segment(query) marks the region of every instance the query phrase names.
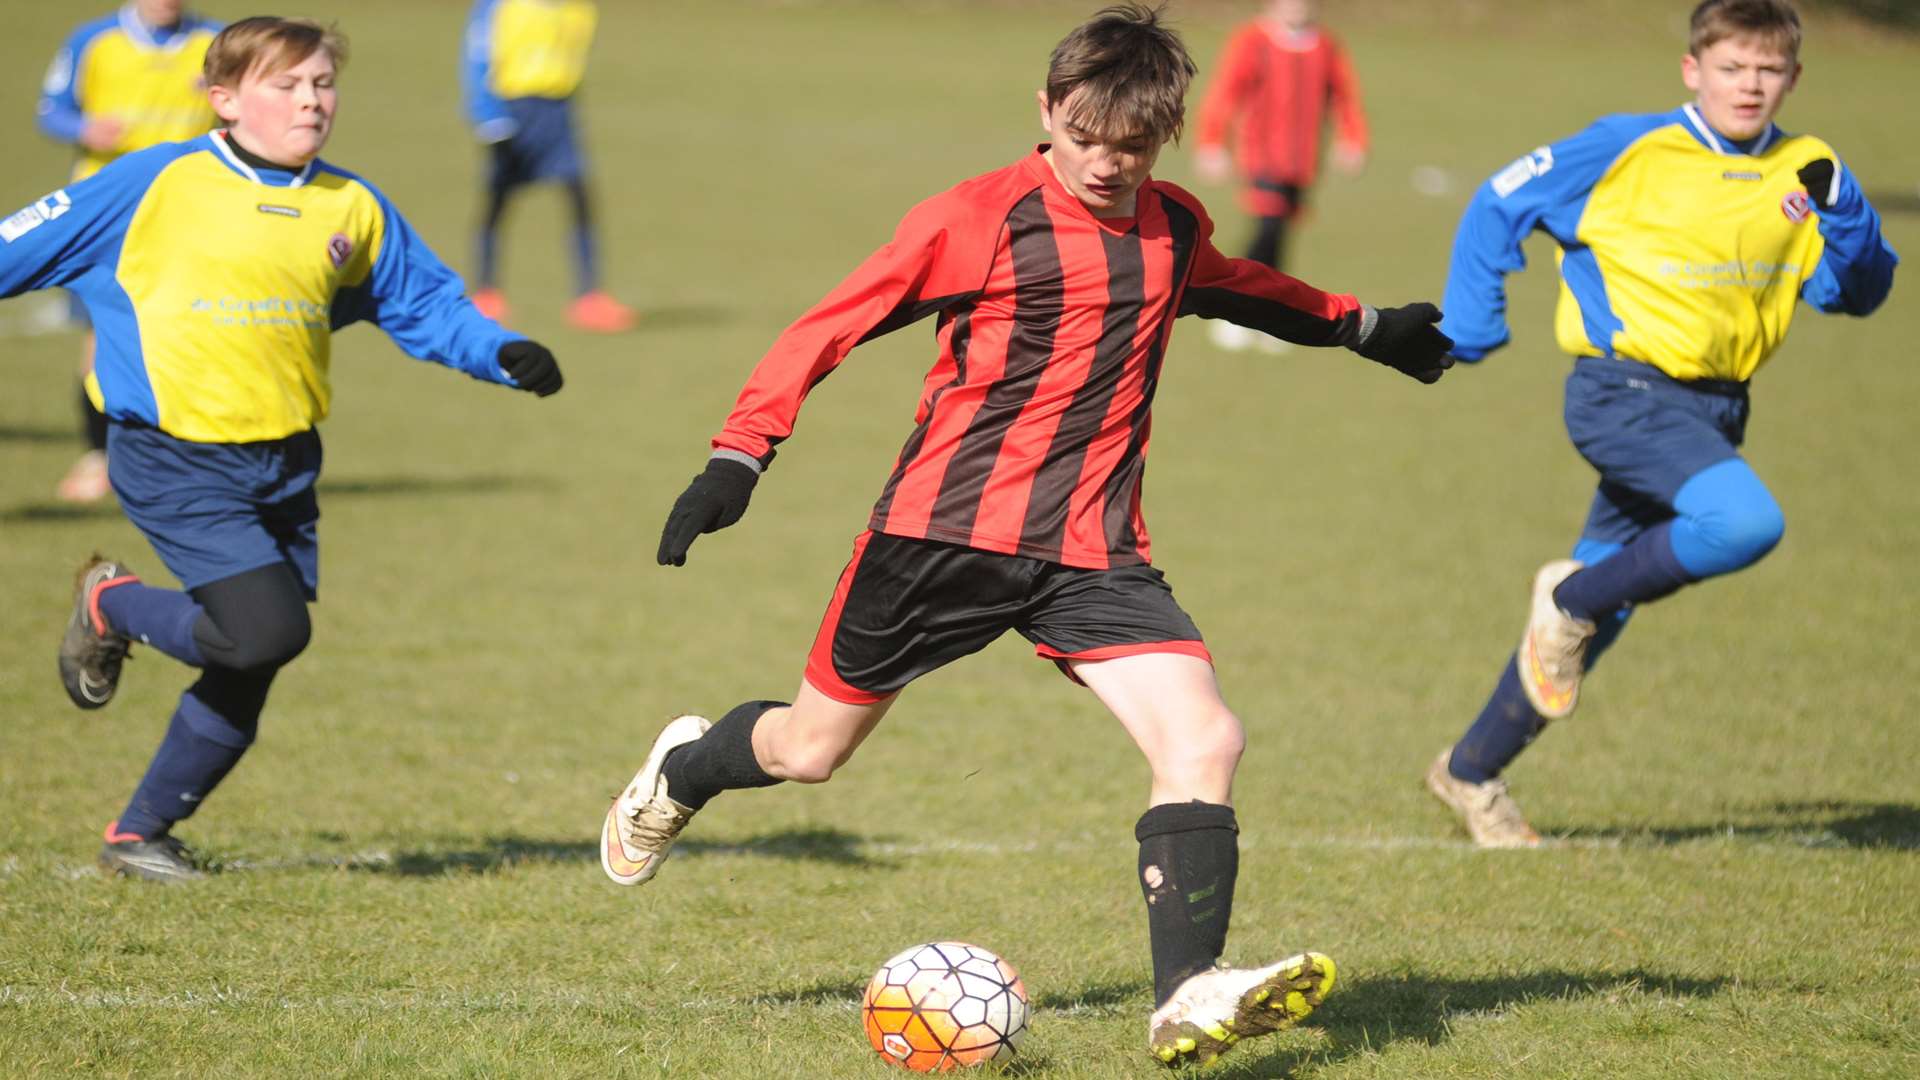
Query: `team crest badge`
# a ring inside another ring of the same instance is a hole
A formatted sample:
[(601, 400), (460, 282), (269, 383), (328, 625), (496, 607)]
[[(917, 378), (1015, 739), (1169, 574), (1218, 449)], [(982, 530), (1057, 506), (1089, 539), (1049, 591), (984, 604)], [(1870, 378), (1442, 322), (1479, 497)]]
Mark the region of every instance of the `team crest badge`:
[(1789, 221), (1796, 223), (1804, 221), (1811, 212), (1810, 200), (1804, 191), (1796, 190), (1791, 192), (1783, 198), (1781, 205), (1782, 212)]
[(337, 269), (343, 267), (354, 251), (352, 242), (344, 233), (336, 232), (331, 236), (327, 247), (328, 253), (333, 265)]

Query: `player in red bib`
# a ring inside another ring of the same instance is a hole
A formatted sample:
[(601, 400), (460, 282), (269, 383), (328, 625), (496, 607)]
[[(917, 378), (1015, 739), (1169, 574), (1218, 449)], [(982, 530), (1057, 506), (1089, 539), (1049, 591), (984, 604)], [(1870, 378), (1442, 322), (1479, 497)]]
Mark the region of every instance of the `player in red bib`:
[[(1346, 173), (1357, 173), (1365, 164), (1369, 137), (1358, 82), (1339, 40), (1318, 22), (1314, 0), (1268, 0), (1261, 15), (1236, 29), (1225, 46), (1220, 65), (1199, 111), (1196, 166), (1203, 178), (1220, 183), (1237, 170), (1242, 183), (1241, 205), (1257, 224), (1245, 257), (1279, 269), (1283, 266), (1288, 228), (1303, 212), (1308, 192), (1317, 178), (1326, 132), (1331, 122), (1334, 165)], [(1214, 343), (1229, 348), (1276, 344), (1229, 322), (1212, 323)]]
[(1220, 967), (1237, 869), (1237, 828), (1230, 788), (1245, 738), (1240, 722), (1223, 701), (1205, 643), (1151, 559), (1139, 498), (1152, 403), (1175, 318), (1186, 313), (1228, 319), (1304, 345), (1345, 346), (1429, 384), (1451, 363), (1432, 304), (1380, 310), (1215, 250), (1210, 220), (1191, 194), (1149, 176), (1162, 145), (1179, 133), (1192, 65), (1180, 40), (1148, 9), (1131, 3), (1102, 10), (1056, 47), (1038, 109), (1050, 141), (1005, 167), (964, 182), (910, 210), (889, 242), (781, 335), (747, 381), (702, 473), (672, 507), (657, 560), (681, 566), (695, 537), (738, 522), (777, 445), (791, 434), (804, 396), (861, 342), (935, 315), (939, 355), (926, 378), (915, 421), (833, 595), (794, 702), (748, 701), (718, 721), (683, 715), (661, 731), (644, 766), (609, 811), (602, 833), (602, 866), (621, 885), (650, 880), (691, 815), (722, 790), (826, 780), (846, 761), (912, 680), (1016, 630), (1107, 706), (1147, 756), (1153, 776), (1149, 807), (1136, 826), (1159, 1006), (1149, 1020), (1149, 1049), (1169, 1065), (1212, 1059), (1242, 1038), (1278, 1030), (1305, 1016), (1333, 985), (1333, 962), (1313, 952), (1245, 971)]

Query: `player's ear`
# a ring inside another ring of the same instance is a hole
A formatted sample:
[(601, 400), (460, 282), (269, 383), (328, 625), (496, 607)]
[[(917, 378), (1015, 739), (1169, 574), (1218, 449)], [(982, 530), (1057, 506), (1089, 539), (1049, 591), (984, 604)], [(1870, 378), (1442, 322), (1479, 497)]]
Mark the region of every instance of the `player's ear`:
[(1051, 132), (1050, 108), (1046, 90), (1042, 89), (1036, 92), (1036, 98), (1039, 106), (1042, 129)]
[(1697, 92), (1700, 88), (1700, 68), (1698, 58), (1690, 52), (1683, 55), (1681, 68), (1683, 84), (1687, 90)]
[(224, 86), (216, 84), (208, 87), (209, 102), (215, 113), (222, 121), (231, 124), (240, 119), (236, 93)]

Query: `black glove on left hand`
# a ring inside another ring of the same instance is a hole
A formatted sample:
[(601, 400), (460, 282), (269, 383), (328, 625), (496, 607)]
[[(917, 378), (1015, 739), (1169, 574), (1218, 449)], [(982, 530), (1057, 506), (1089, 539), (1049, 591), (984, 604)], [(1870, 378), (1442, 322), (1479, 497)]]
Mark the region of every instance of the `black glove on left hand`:
[(1442, 318), (1441, 310), (1429, 303), (1416, 303), (1400, 307), (1376, 309), (1376, 323), (1369, 334), (1352, 348), (1362, 356), (1394, 368), (1428, 385), (1437, 382), (1445, 370), (1453, 365), (1455, 359), (1447, 354), (1455, 343), (1435, 326)]
[(561, 390), (564, 381), (556, 359), (550, 351), (536, 342), (524, 340), (516, 340), (501, 346), (497, 356), (498, 362), (517, 387), (543, 397), (549, 396)]
[(1833, 190), (1836, 166), (1831, 158), (1821, 158), (1802, 166), (1796, 174), (1816, 208), (1823, 210), (1831, 209), (1833, 202), (1829, 197)]

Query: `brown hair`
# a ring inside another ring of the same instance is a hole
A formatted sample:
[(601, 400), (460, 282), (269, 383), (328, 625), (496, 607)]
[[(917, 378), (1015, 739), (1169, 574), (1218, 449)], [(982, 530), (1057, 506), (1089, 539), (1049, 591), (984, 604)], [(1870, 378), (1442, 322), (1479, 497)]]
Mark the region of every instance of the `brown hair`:
[(1051, 55), (1046, 83), (1047, 104), (1052, 108), (1080, 90), (1067, 120), (1090, 133), (1104, 137), (1122, 137), (1143, 133), (1161, 141), (1177, 140), (1184, 121), (1184, 96), (1197, 70), (1178, 34), (1161, 23), (1161, 10), (1135, 2), (1104, 7), (1060, 42)]
[(1802, 36), (1800, 20), (1795, 8), (1786, 0), (1704, 0), (1695, 9), (1691, 18), (1689, 52), (1697, 58), (1708, 48), (1722, 40), (1737, 37), (1751, 37), (1777, 49), (1789, 58), (1797, 58)]
[(258, 68), (263, 76), (300, 64), (317, 51), (324, 51), (338, 68), (344, 65), (349, 54), (346, 39), (334, 28), (309, 19), (257, 16), (240, 20), (224, 28), (210, 44), (204, 60), (203, 71), (206, 84), (237, 88), (244, 76)]

